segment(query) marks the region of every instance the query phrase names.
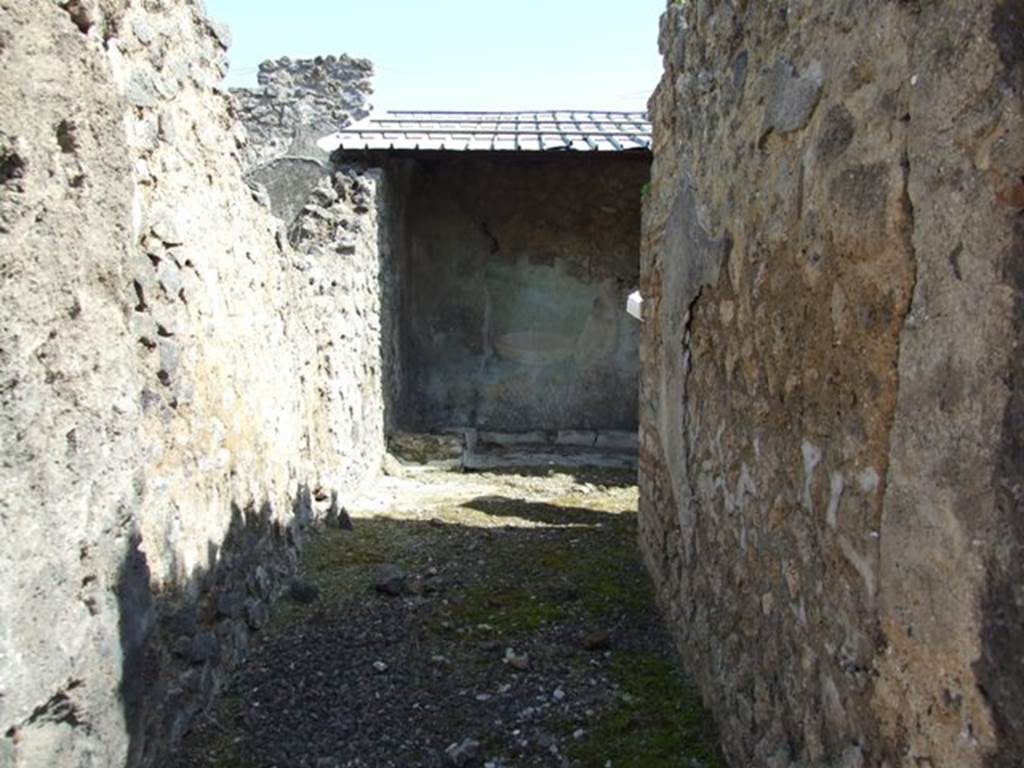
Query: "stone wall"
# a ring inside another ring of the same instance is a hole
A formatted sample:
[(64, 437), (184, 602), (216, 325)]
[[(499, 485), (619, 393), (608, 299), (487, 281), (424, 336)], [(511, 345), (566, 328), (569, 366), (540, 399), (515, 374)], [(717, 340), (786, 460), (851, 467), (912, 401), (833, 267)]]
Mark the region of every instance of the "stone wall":
[(377, 469), (384, 441), (380, 325), (379, 175), (355, 170), (322, 177), (286, 231), (242, 182), (240, 160), (245, 138), (221, 89), (226, 35), (190, 2), (13, 0), (0, 6), (0, 445), (0, 537), (0, 766), (159, 766), (161, 754), (213, 697), (226, 670), (241, 657), (293, 567), (295, 552), (312, 521)]
[(307, 157), (325, 161), (328, 155), (315, 144), (317, 140), (367, 116), (371, 110), (367, 100), (372, 91), (371, 82), (373, 67), (368, 60), (342, 55), (293, 60), (287, 57), (263, 62), (259, 68), (257, 89), (232, 89), (238, 105), (238, 115), (249, 133), (249, 142), (242, 152), (242, 162), (250, 170), (282, 156)]
[(1024, 123), (1022, 119), (1024, 8), (1018, 0), (752, 3), (696, 1), (670, 4), (660, 28), (665, 74), (651, 102), (656, 142), (652, 186), (644, 213), (642, 288), (647, 300), (641, 357), (641, 543), (682, 653), (721, 725), (725, 749), (736, 766), (1011, 766), (1024, 754), (1024, 614), (1020, 595), (1022, 551), (1019, 350), (1024, 252)]
[(406, 430), (469, 427), (510, 432), (577, 429), (635, 430), (639, 365), (637, 323), (624, 312), (626, 296), (637, 284), (639, 269), (640, 194), (650, 169), (647, 154), (562, 153), (557, 156), (445, 153), (432, 157), (421, 154), (414, 160), (390, 161), (391, 175), (405, 179), (405, 219), (395, 239), (402, 271), (400, 317), (403, 378), (399, 422)]

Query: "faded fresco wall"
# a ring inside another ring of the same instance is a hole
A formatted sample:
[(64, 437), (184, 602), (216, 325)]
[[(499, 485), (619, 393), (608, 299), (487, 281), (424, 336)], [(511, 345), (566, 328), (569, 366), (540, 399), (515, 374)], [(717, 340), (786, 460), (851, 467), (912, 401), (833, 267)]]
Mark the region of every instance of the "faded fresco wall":
[(409, 172), (400, 312), (404, 379), (399, 421), (407, 428), (468, 426), (509, 431), (587, 428), (635, 430), (638, 369), (638, 327), (624, 311), (626, 297), (638, 279), (639, 206), (641, 189), (648, 176), (648, 158), (642, 155), (474, 157), (450, 153), (433, 159), (416, 160)]
[(47, 2), (16, 0), (0, 5), (0, 519), (0, 766), (161, 766), (164, 752), (210, 702), (231, 665), (241, 659), (289, 575), (307, 526), (379, 467), (384, 441), (380, 323), (379, 174), (351, 171), (322, 177), (288, 229), (255, 200), (240, 176), (245, 137), (222, 90), (226, 33), (189, 2)]
[(641, 443), (641, 543), (683, 655), (721, 726), (730, 759), (742, 766), (1015, 766), (1024, 754), (1024, 623), (1020, 595), (1022, 557), (1019, 374), (1024, 148), (1024, 7), (1016, 1), (855, 2), (671, 4), (661, 23), (665, 73), (651, 104), (656, 139), (651, 191), (644, 213), (642, 284), (648, 315), (642, 340)]

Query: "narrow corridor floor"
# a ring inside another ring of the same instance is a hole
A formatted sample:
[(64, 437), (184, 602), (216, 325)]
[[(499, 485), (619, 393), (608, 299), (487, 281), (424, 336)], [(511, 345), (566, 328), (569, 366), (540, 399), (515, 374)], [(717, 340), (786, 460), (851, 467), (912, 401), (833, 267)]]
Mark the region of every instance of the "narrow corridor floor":
[(431, 470), (385, 479), (351, 511), (353, 529), (319, 531), (304, 551), (300, 576), (319, 591), (308, 605), (282, 599), (268, 628), (257, 638), (247, 661), (235, 674), (215, 710), (188, 737), (179, 756), (181, 768), (401, 768), (457, 766), (581, 766), (710, 768), (721, 765), (713, 725), (696, 692), (680, 675), (635, 544), (637, 493), (632, 472), (539, 470), (535, 472), (458, 473)]

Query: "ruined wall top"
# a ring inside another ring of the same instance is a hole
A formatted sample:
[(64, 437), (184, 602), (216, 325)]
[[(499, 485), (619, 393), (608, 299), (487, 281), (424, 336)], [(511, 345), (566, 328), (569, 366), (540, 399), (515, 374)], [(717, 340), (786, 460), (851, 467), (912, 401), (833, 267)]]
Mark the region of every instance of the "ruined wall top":
[(247, 170), (284, 155), (316, 157), (323, 160), (324, 153), (315, 145), (317, 139), (368, 115), (370, 110), (368, 98), (372, 91), (373, 66), (369, 60), (342, 55), (293, 60), (287, 57), (265, 61), (259, 66), (258, 87), (233, 89), (238, 105), (239, 116), (249, 133), (249, 145), (243, 150), (242, 161)]

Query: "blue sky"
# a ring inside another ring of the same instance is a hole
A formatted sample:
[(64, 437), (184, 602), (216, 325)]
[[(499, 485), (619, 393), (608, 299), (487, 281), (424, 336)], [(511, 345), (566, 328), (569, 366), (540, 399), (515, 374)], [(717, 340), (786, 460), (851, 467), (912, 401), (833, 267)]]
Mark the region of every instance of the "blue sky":
[(256, 69), (261, 60), (287, 55), (293, 58), (346, 53), (371, 59), (376, 66), (374, 106), (384, 109), (644, 109), (662, 69), (657, 51), (658, 19), (666, 0), (590, 0), (520, 0), (514, 3), (451, 0), (205, 0), (210, 15), (230, 25), (234, 40), (229, 56), (232, 65), (228, 85), (254, 85)]

